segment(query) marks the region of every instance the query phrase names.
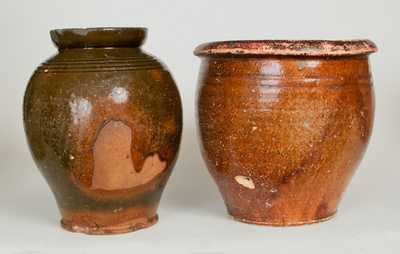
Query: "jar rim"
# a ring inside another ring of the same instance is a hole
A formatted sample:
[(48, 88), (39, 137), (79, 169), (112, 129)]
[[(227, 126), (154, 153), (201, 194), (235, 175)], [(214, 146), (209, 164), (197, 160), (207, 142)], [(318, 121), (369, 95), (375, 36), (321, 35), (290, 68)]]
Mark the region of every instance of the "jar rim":
[(198, 56), (225, 56), (229, 55), (234, 56), (247, 56), (245, 55), (262, 56), (274, 55), (277, 56), (342, 56), (361, 55), (373, 53), (377, 51), (377, 47), (371, 40), (365, 39), (357, 39), (353, 40), (241, 40), (219, 41), (204, 43), (195, 48), (194, 54)]
[(146, 37), (147, 28), (142, 27), (94, 27), (90, 28), (69, 28), (55, 29), (50, 31), (50, 35), (53, 42), (59, 49), (82, 48), (114, 47), (137, 47), (143, 44)]

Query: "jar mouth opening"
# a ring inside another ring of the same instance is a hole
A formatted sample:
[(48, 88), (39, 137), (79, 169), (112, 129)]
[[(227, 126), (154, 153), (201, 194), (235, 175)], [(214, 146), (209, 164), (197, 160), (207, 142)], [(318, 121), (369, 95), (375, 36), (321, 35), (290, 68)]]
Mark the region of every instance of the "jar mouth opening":
[(222, 41), (211, 42), (202, 44), (197, 47), (194, 52), (195, 55), (204, 57), (209, 56), (260, 56), (266, 56), (270, 55), (281, 56), (342, 56), (361, 55), (373, 53), (377, 51), (376, 45), (371, 41), (367, 39), (357, 39), (355, 40), (244, 40)]
[(146, 37), (147, 28), (141, 27), (95, 27), (91, 28), (71, 28), (55, 29), (50, 31), (51, 38), (55, 45), (60, 49), (83, 48), (119, 47), (138, 47), (143, 44)]

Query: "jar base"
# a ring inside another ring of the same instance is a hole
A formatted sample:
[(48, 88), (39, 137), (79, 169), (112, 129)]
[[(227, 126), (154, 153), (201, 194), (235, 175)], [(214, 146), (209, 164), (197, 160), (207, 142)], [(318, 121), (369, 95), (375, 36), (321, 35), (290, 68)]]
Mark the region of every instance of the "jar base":
[(234, 220), (245, 223), (250, 224), (252, 224), (266, 226), (281, 227), (298, 226), (323, 222), (331, 219), (336, 216), (336, 212), (334, 212), (334, 213), (326, 217), (302, 221), (282, 222), (278, 222), (260, 221), (256, 221), (237, 217), (231, 214), (229, 214)]
[(158, 215), (156, 214), (155, 216), (150, 218), (144, 217), (135, 218), (128, 221), (117, 224), (104, 226), (97, 225), (95, 226), (85, 226), (78, 224), (73, 221), (62, 219), (60, 223), (63, 229), (71, 232), (82, 233), (90, 235), (103, 235), (118, 234), (127, 233), (135, 231), (149, 227), (155, 224), (158, 220)]

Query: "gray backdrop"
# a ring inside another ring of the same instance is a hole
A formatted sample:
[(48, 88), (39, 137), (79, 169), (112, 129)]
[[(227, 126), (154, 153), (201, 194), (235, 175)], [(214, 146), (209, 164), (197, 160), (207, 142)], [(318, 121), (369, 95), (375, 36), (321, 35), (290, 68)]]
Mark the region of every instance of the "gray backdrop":
[[(400, 58), (399, 15), (400, 3), (395, 0), (368, 1), (364, 0), (316, 1), (213, 1), (209, 0), (195, 1), (134, 1), (66, 0), (62, 1), (0, 0), (0, 176), (0, 253), (32, 254), (43, 253), (140, 253), (144, 251), (158, 253), (284, 253), (291, 251), (299, 253), (399, 253), (400, 229), (399, 173), (400, 123), (400, 77), (398, 71)], [(380, 51), (370, 57), (376, 90), (376, 114), (374, 132), (368, 151), (341, 203), (337, 217), (325, 223), (302, 227), (276, 228), (249, 225), (233, 221), (226, 214), (222, 200), (201, 159), (195, 129), (194, 114), (195, 90), (200, 60), (192, 54), (194, 47), (203, 42), (215, 40), (244, 39), (347, 39), (368, 37), (378, 45)], [(22, 100), (27, 81), (37, 65), (56, 52), (49, 38), (48, 31), (57, 27), (142, 26), (150, 28), (144, 49), (159, 57), (170, 69), (180, 89), (184, 107), (184, 133), (179, 159), (165, 191), (159, 212), (161, 220), (155, 227), (129, 234), (101, 237), (74, 234), (64, 231), (58, 226), (59, 214), (53, 197), (46, 183), (33, 163), (26, 144), (22, 123)]]

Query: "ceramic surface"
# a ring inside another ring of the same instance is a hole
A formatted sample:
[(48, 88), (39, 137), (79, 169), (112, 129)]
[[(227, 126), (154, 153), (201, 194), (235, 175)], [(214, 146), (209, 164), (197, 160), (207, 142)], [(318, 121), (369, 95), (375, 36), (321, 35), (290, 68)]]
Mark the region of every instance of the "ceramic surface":
[(64, 29), (51, 31), (51, 37), (59, 49), (59, 53), (42, 64), (34, 73), (27, 88), (24, 101), (24, 116), (25, 130), (34, 160), (50, 186), (55, 196), (62, 215), (61, 225), (67, 230), (92, 234), (110, 234), (127, 232), (150, 226), (157, 221), (157, 208), (162, 192), (176, 160), (182, 129), (182, 113), (180, 97), (176, 86), (168, 70), (155, 58), (142, 51), (140, 47), (145, 37), (146, 28), (90, 28), (88, 29)]
[(304, 224), (326, 220), (335, 214), (339, 201), (364, 153), (372, 130), (374, 111), (374, 94), (367, 54), (377, 51), (375, 45), (367, 40), (350, 41), (228, 41), (203, 44), (194, 53), (202, 58), (198, 89), (198, 121), (203, 156), (210, 172), (218, 186), (229, 212), (235, 219), (250, 223), (280, 226)]

